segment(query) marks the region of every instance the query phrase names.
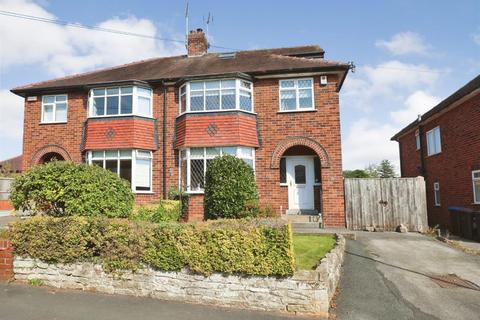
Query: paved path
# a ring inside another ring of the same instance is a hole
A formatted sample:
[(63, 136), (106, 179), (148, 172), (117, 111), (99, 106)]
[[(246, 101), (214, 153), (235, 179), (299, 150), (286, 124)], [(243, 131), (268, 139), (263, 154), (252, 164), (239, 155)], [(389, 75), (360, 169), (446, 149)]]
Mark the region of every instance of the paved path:
[(432, 280), (432, 276), (452, 274), (480, 285), (480, 257), (466, 254), (428, 237), (413, 233), (403, 234), (384, 232), (386, 233), (357, 233), (357, 241), (347, 240), (347, 253), (337, 301), (336, 317), (340, 320), (395, 319), (480, 319), (480, 290), (470, 289), (462, 287), (442, 288)]
[(179, 320), (212, 320), (227, 319), (231, 320), (250, 319), (280, 320), (285, 319), (291, 320), (306, 319), (285, 315), (208, 307), (204, 306), (163, 301), (154, 299), (125, 296), (119, 296), (77, 291), (56, 290), (43, 287), (35, 287), (17, 284), (0, 284), (0, 320), (82, 320), (86, 319), (93, 320), (129, 320), (133, 319), (144, 320), (168, 320), (172, 319)]

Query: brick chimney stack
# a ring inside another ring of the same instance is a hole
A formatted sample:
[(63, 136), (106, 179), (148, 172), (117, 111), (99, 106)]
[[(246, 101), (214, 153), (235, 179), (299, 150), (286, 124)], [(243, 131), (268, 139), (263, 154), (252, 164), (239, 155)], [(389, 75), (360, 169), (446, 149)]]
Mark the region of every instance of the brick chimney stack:
[(188, 42), (187, 47), (188, 53), (188, 57), (201, 56), (207, 53), (207, 50), (209, 46), (207, 39), (205, 34), (201, 28), (197, 28), (199, 29), (193, 30), (192, 29), (188, 35)]

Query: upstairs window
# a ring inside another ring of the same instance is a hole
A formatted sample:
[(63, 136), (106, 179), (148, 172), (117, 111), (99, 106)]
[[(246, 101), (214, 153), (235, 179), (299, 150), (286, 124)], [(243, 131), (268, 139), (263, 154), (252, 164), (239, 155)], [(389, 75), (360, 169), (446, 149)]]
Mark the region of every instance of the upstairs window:
[(441, 152), (441, 136), (440, 127), (435, 127), (435, 128), (427, 132), (427, 151), (429, 156), (432, 155), (437, 154)]
[(305, 78), (303, 79), (296, 79), (280, 80), (279, 83), (280, 107), (280, 111), (288, 112), (289, 111), (297, 111), (314, 110), (313, 79), (309, 78)]
[(58, 123), (67, 122), (67, 95), (51, 95), (47, 96), (42, 96), (42, 112), (41, 123)]
[(89, 110), (90, 117), (100, 117), (126, 115), (137, 115), (141, 116), (152, 117), (152, 90), (148, 88), (133, 86), (128, 86), (124, 87), (116, 87), (92, 89), (90, 93)]
[(180, 113), (191, 112), (225, 111), (232, 110), (241, 110), (253, 112), (252, 89), (252, 83), (244, 80), (236, 79), (227, 79), (225, 80), (193, 81), (182, 85), (179, 92), (180, 100)]

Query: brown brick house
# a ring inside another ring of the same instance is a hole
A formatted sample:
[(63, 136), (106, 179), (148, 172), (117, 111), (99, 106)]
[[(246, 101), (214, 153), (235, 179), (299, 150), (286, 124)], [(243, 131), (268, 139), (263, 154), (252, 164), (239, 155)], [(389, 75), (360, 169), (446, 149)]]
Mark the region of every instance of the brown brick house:
[(25, 109), (23, 155), (23, 169), (55, 158), (96, 164), (113, 171), (130, 181), (138, 202), (150, 202), (166, 196), (170, 188), (180, 186), (190, 194), (189, 219), (203, 218), (203, 194), (204, 174), (210, 158), (227, 153), (243, 159), (254, 168), (261, 201), (274, 207), (280, 213), (300, 213), (322, 212), (326, 226), (345, 226), (344, 213), (339, 110), (339, 93), (350, 65), (324, 60), (324, 50), (317, 46), (310, 46), (225, 53), (207, 53), (208, 43), (201, 29), (189, 33), (188, 55), (150, 59), (115, 67), (18, 87), (11, 91), (25, 98)]
[(392, 139), (399, 142), (402, 177), (424, 176), (426, 181), (428, 216), (430, 226), (439, 225), (443, 228), (452, 229), (452, 223), (448, 208), (452, 206), (459, 206), (480, 210), (480, 75), (457, 91), (396, 134)]

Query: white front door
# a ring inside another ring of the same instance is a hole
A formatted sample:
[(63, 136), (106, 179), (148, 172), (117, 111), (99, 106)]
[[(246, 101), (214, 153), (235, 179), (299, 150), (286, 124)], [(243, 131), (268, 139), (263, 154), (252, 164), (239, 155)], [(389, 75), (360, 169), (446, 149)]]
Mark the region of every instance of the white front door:
[(301, 209), (310, 210), (314, 209), (314, 166), (313, 157), (303, 156), (290, 156), (286, 158), (287, 179), (289, 199), (289, 209)]

